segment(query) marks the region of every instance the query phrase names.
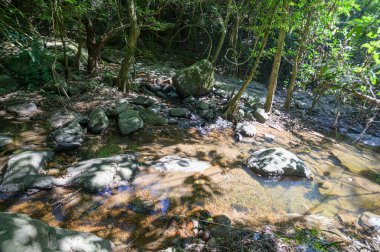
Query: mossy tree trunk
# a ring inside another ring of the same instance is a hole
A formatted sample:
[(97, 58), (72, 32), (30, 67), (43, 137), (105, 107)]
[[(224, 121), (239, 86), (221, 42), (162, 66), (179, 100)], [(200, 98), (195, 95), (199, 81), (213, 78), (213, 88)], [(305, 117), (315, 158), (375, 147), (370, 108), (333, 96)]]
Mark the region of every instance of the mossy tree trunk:
[(133, 63), (135, 50), (136, 48), (138, 38), (140, 33), (140, 29), (138, 24), (134, 0), (128, 0), (128, 6), (129, 18), (131, 27), (130, 28), (130, 32), (127, 46), (125, 54), (117, 79), (117, 86), (120, 91), (127, 92), (131, 91), (132, 86), (128, 78), (128, 72), (130, 68)]
[(272, 66), (271, 74), (270, 76), (268, 88), (268, 93), (264, 107), (265, 111), (265, 112), (270, 113), (272, 109), (272, 106), (275, 92), (277, 84), (279, 69), (281, 62), (282, 52), (284, 45), (286, 33), (286, 26), (287, 22), (286, 22), (288, 14), (288, 7), (289, 5), (288, 0), (284, 0), (284, 5), (283, 12), (284, 10), (282, 21), (283, 19), (283, 22), (280, 29), (279, 34), (277, 41), (277, 45), (276, 52), (273, 65)]

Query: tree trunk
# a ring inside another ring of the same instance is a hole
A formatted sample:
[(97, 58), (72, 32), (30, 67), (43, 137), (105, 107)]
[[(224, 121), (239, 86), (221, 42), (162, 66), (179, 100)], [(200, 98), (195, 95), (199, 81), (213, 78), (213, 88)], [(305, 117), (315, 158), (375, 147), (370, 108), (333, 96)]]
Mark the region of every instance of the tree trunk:
[(86, 17), (84, 20), (84, 23), (86, 31), (86, 43), (88, 52), (87, 67), (87, 73), (89, 74), (93, 74), (98, 67), (98, 65), (100, 58), (100, 49), (99, 45), (96, 41), (96, 37), (95, 32), (93, 28), (92, 22), (90, 18)]
[(265, 112), (270, 113), (272, 108), (272, 105), (277, 84), (277, 80), (281, 61), (282, 52), (284, 44), (286, 33), (286, 26), (285, 28), (288, 12), (288, 0), (284, 0), (283, 26), (280, 29), (278, 38), (277, 42), (277, 46), (276, 53), (272, 67), (268, 88), (268, 94), (266, 100), (265, 107), (264, 105), (265, 111)]
[(295, 82), (298, 73), (299, 65), (301, 61), (307, 39), (307, 37), (309, 33), (309, 27), (310, 29), (312, 11), (311, 10), (308, 14), (306, 23), (303, 30), (300, 41), (299, 40), (299, 45), (296, 57), (293, 64), (292, 69), (292, 73), (290, 83), (287, 92), (286, 100), (285, 101), (284, 108), (287, 112), (290, 108)]
[(128, 73), (129, 69), (133, 62), (135, 50), (140, 31), (137, 21), (137, 18), (134, 0), (128, 0), (128, 7), (130, 23), (131, 25), (129, 38), (124, 58), (117, 79), (118, 90), (125, 92), (129, 92), (132, 88), (128, 78)]
[(230, 18), (231, 10), (232, 0), (228, 0), (227, 12), (226, 15), (225, 19), (223, 23), (222, 33), (219, 40), (215, 53), (210, 62), (213, 64), (211, 65), (215, 65), (223, 45), (227, 31), (229, 19)]
[(81, 18), (79, 18), (77, 26), (78, 32), (77, 37), (78, 35), (77, 42), (78, 43), (77, 52), (75, 58), (75, 62), (74, 66), (76, 70), (79, 70), (80, 66), (80, 64), (82, 53), (83, 42), (81, 28)]
[[(233, 118), (233, 116), (236, 110), (238, 101), (240, 100), (241, 96), (242, 96), (252, 80), (255, 74), (260, 63), (261, 58), (267, 42), (269, 35), (270, 30), (275, 14), (279, 1), (277, 1), (274, 6), (272, 10), (269, 22), (268, 21), (267, 26), (265, 29), (265, 33), (257, 56), (253, 66), (246, 80), (243, 84), (238, 93), (232, 98), (224, 112), (224, 116), (228, 118)], [(256, 43), (255, 46), (256, 48)]]

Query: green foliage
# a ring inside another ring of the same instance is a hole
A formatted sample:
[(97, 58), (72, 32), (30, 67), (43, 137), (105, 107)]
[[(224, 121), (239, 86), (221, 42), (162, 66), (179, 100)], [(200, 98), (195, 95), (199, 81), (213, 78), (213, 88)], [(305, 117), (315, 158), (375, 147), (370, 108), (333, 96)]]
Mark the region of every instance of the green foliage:
[(323, 238), (318, 230), (314, 229), (297, 229), (295, 234), (290, 237), (290, 240), (294, 240), (297, 244), (306, 245), (307, 245), (318, 251), (324, 252), (335, 251), (340, 251), (340, 243), (343, 243), (341, 242), (331, 242), (327, 241)]

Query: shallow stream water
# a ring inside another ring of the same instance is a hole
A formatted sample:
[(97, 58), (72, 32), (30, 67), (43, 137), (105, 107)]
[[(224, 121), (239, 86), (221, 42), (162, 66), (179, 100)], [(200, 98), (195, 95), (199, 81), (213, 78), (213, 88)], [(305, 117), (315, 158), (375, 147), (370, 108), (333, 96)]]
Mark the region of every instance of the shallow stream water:
[[(197, 209), (206, 209), (215, 214), (224, 214), (230, 217), (236, 225), (261, 226), (267, 224), (280, 224), (290, 221), (295, 217), (308, 214), (319, 214), (332, 217), (337, 214), (347, 214), (355, 216), (364, 211), (370, 211), (380, 215), (380, 149), (371, 149), (359, 146), (352, 146), (344, 141), (336, 141), (317, 133), (307, 131), (291, 132), (258, 124), (256, 138), (245, 138), (242, 143), (235, 143), (232, 138), (232, 130), (212, 131), (205, 137), (200, 137), (195, 130), (178, 129), (173, 126), (162, 127), (150, 127), (126, 137), (119, 136), (115, 130), (102, 137), (90, 135), (81, 150), (65, 153), (58, 153), (48, 167), (47, 174), (60, 174), (67, 166), (80, 160), (101, 155), (110, 155), (110, 152), (133, 152), (138, 154), (141, 165), (141, 171), (130, 185), (113, 189), (107, 189), (95, 195), (79, 190), (58, 187), (48, 191), (30, 190), (24, 193), (0, 194), (0, 211), (22, 212), (53, 225), (75, 230), (91, 232), (120, 244), (139, 243), (151, 249), (162, 246), (168, 236), (173, 235), (166, 229), (170, 216), (188, 215)], [(255, 174), (244, 166), (250, 152), (266, 147), (283, 147), (297, 154), (312, 170), (314, 177), (312, 181), (300, 179), (265, 179)], [(0, 166), (3, 170), (8, 158), (21, 149), (49, 149), (46, 145), (46, 136), (49, 131), (45, 124), (34, 122), (18, 122), (6, 119), (1, 119), (0, 135), (10, 135), (16, 140), (1, 151)], [(174, 172), (160, 173), (148, 165), (149, 161), (173, 154), (183, 157), (191, 157), (210, 162), (212, 166), (202, 174), (190, 172)], [(266, 141), (263, 134), (272, 134), (275, 138), (273, 142)]]

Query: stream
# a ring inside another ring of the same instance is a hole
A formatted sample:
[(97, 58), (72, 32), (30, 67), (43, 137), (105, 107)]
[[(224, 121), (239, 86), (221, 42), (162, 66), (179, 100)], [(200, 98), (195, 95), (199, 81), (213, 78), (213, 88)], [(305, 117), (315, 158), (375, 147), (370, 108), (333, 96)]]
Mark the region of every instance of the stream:
[[(240, 143), (235, 143), (232, 138), (233, 132), (230, 128), (222, 132), (214, 130), (204, 137), (199, 136), (195, 129), (183, 129), (172, 126), (158, 127), (149, 127), (127, 136), (120, 136), (116, 130), (112, 130), (105, 136), (88, 135), (83, 147), (76, 151), (58, 153), (48, 165), (47, 174), (56, 175), (63, 173), (65, 167), (78, 161), (96, 156), (130, 152), (137, 153), (141, 171), (130, 185), (102, 191), (96, 194), (90, 194), (80, 190), (56, 187), (50, 190), (29, 190), (24, 193), (11, 194), (0, 193), (0, 211), (23, 212), (34, 218), (40, 219), (52, 226), (94, 233), (99, 236), (113, 241), (117, 245), (133, 242), (151, 249), (159, 246), (173, 232), (166, 227), (171, 216), (187, 216), (198, 209), (206, 209), (214, 214), (224, 214), (230, 217), (235, 224), (258, 227), (268, 224), (279, 225), (302, 215), (315, 214), (330, 216), (341, 214), (356, 216), (364, 211), (380, 214), (380, 149), (351, 145), (344, 139), (337, 141), (318, 133), (307, 131), (293, 132), (258, 124), (256, 138), (246, 138)], [(243, 165), (251, 152), (265, 147), (282, 147), (293, 152), (309, 166), (315, 176), (312, 181), (300, 179), (265, 179), (257, 175)], [(14, 142), (1, 150), (0, 167), (4, 167), (9, 157), (21, 149), (48, 149), (45, 143), (49, 131), (46, 124), (34, 121), (20, 122), (9, 119), (0, 119), (0, 135), (12, 136)], [(211, 167), (201, 174), (190, 172), (159, 172), (148, 165), (150, 161), (173, 154), (183, 157), (191, 157), (211, 163)], [(266, 141), (266, 134), (274, 135), (274, 141)]]

